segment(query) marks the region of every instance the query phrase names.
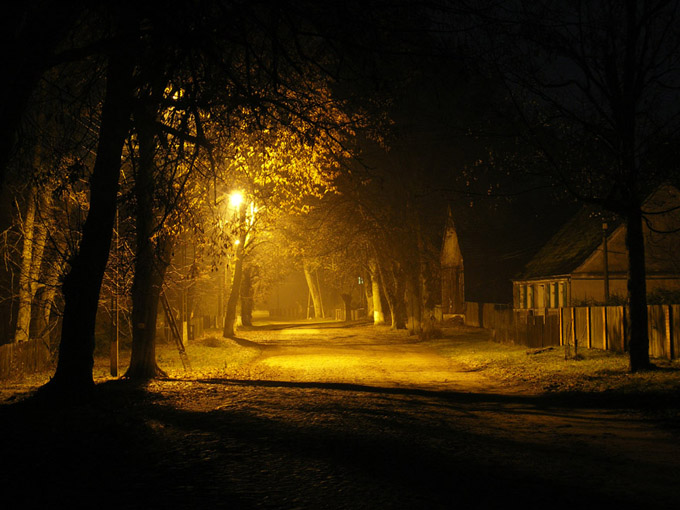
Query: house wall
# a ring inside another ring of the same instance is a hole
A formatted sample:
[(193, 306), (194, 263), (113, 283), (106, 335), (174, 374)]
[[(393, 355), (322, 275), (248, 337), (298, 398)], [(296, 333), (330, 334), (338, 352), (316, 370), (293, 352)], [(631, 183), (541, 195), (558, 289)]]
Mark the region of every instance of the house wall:
[[(604, 278), (578, 278), (574, 277), (570, 279), (552, 280), (541, 280), (526, 282), (514, 282), (514, 290), (513, 309), (530, 309), (557, 308), (567, 306), (579, 306), (590, 303), (601, 303), (605, 301), (604, 292)], [(648, 294), (660, 289), (680, 292), (680, 277), (671, 276), (661, 277), (648, 277), (647, 284), (647, 290)], [(625, 300), (627, 293), (627, 277), (623, 275), (611, 275), (609, 282), (610, 297), (618, 296)]]
[[(569, 305), (574, 306), (596, 302), (600, 303), (605, 301), (604, 282), (604, 278), (579, 278), (575, 276), (571, 280), (571, 299)], [(616, 296), (627, 297), (627, 277), (619, 275), (611, 275), (609, 279), (609, 293), (610, 297)]]
[(513, 283), (514, 290), (513, 303), (513, 308), (518, 309), (532, 309), (555, 308), (567, 306), (570, 301), (570, 295), (569, 280), (565, 278), (551, 279), (529, 281), (517, 281)]
[[(608, 236), (607, 242), (608, 266), (608, 270), (610, 274), (626, 274), (628, 269), (627, 250), (625, 243), (626, 230), (625, 227), (621, 226)], [(604, 244), (600, 243), (596, 250), (578, 267), (573, 271), (572, 276), (577, 277), (601, 277), (604, 273)]]

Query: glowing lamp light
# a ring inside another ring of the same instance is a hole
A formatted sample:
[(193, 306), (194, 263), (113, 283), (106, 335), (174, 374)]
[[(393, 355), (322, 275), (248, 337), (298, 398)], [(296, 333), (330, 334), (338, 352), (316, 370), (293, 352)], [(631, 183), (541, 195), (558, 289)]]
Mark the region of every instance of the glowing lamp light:
[(229, 196), (229, 202), (230, 206), (236, 209), (240, 208), (241, 204), (244, 202), (244, 198), (242, 193), (238, 191), (234, 191), (236, 192), (232, 192)]

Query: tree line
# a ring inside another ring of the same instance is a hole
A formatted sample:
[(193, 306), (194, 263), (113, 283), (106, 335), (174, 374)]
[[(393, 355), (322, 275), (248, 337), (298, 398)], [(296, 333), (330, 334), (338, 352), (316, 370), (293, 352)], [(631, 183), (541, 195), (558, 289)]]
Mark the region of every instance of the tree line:
[[(314, 283), (314, 272), (324, 267), (350, 308), (353, 286), (360, 275), (374, 320), (427, 336), (437, 300), (438, 254), (446, 208), (454, 203), (472, 226), (482, 220), (467, 205), (476, 185), (488, 196), (496, 195), (500, 183), (512, 190), (535, 181), (625, 217), (628, 230), (632, 370), (649, 367), (643, 241), (643, 199), (653, 186), (676, 176), (678, 66), (677, 2), (446, 2), (436, 2), (415, 8), (406, 2), (332, 2), (323, 8), (314, 2), (214, 2), (166, 2), (163, 7), (122, 1), (94, 7), (77, 2), (30, 2), (10, 9), (4, 21), (8, 58), (0, 108), (4, 116), (0, 150), (0, 218), (6, 262), (0, 269), (5, 340), (47, 339), (59, 315), (58, 366), (48, 388), (73, 394), (91, 389), (96, 320), (110, 288), (129, 296), (132, 354), (128, 378), (150, 378), (162, 373), (155, 360), (155, 326), (159, 299), (175, 252), (187, 238), (213, 268), (229, 262), (232, 276), (226, 303), (225, 336), (234, 335), (235, 305), (258, 278), (264, 283), (280, 258), (296, 259), (306, 274), (317, 314), (324, 313)], [(247, 199), (231, 209), (227, 196), (238, 189)], [(184, 268), (184, 278), (196, 277), (194, 268)]]

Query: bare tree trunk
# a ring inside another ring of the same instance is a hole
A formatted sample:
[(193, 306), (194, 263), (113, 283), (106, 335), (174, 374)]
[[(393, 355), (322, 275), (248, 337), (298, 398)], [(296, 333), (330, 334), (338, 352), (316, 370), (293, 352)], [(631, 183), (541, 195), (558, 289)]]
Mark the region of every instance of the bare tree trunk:
[(49, 333), (52, 328), (50, 321), (59, 278), (63, 268), (64, 263), (61, 257), (43, 264), (46, 268), (43, 273), (40, 287), (36, 294), (34, 310), (34, 319), (32, 328), (35, 332), (36, 337), (49, 344), (48, 337)]
[(47, 226), (39, 217), (42, 211), (43, 216), (51, 204), (49, 191), (45, 190), (41, 193), (40, 208), (36, 203), (36, 188), (32, 187), (29, 195), (23, 228), (24, 234), (24, 240), (20, 278), (19, 300), (15, 339), (18, 342), (28, 341), (34, 333), (30, 331), (33, 302), (37, 291), (47, 235)]
[[(376, 263), (375, 267), (377, 268), (378, 280), (381, 284), (380, 286), (382, 294), (385, 297), (386, 303), (389, 309), (391, 317), (394, 317), (394, 305), (393, 294), (389, 285), (385, 277), (385, 273), (383, 270), (382, 264)], [(384, 316), (384, 310), (383, 312), (383, 318)]]
[(650, 368), (649, 352), (648, 321), (646, 294), (646, 275), (644, 245), (644, 238), (642, 226), (642, 214), (639, 207), (629, 211), (627, 219), (627, 229), (626, 242), (628, 254), (629, 269), (628, 280), (628, 288), (630, 308), (630, 341), (629, 348), (630, 370), (634, 372)]
[(379, 264), (377, 266), (385, 297), (389, 308), (391, 320), (391, 329), (406, 329), (405, 319), (405, 314), (404, 296), (405, 292), (403, 280), (398, 273), (398, 269), (394, 261), (387, 270), (383, 270), (383, 266)]
[(18, 343), (28, 341), (31, 315), (31, 306), (33, 295), (32, 267), (35, 263), (33, 258), (34, 248), (35, 203), (36, 197), (36, 191), (34, 186), (31, 186), (26, 202), (26, 207), (22, 222), (21, 229), (23, 236), (23, 242), (19, 272), (18, 306), (16, 323), (14, 341)]
[(341, 297), (343, 301), (344, 307), (345, 317), (345, 321), (349, 321), (352, 320), (351, 317), (351, 294), (347, 293), (341, 293)]
[(421, 292), (420, 298), (421, 302), (421, 328), (420, 339), (431, 339), (435, 330), (434, 306), (431, 297), (431, 289), (426, 266), (421, 265), (421, 272), (419, 276), (419, 281)]
[(390, 271), (393, 282), (394, 295), (393, 300), (393, 305), (391, 305), (391, 317), (392, 321), (391, 326), (392, 329), (406, 329), (406, 313), (404, 300), (405, 290), (405, 282), (403, 276), (399, 274), (393, 269)]
[(408, 315), (409, 319), (408, 324), (408, 330), (411, 335), (422, 335), (422, 306), (420, 292), (420, 287), (417, 275), (412, 274), (408, 274), (406, 284), (408, 307)]
[(385, 324), (385, 319), (382, 305), (381, 294), (381, 288), (380, 273), (377, 261), (371, 260), (369, 267), (371, 274), (371, 280), (373, 304), (373, 320), (374, 325), (381, 325)]
[[(222, 335), (226, 338), (231, 338), (235, 337), (235, 326), (237, 315), (237, 306), (239, 301), (243, 272), (244, 245), (246, 240), (246, 233), (245, 229), (239, 238), (239, 242), (236, 247), (234, 262), (234, 271), (230, 293), (227, 304), (225, 323)], [(243, 216), (242, 223), (245, 219)]]
[(158, 365), (156, 357), (155, 342), (159, 298), (163, 284), (166, 270), (169, 264), (172, 250), (172, 244), (168, 237), (163, 236), (158, 241), (154, 249), (153, 243), (148, 239), (147, 245), (137, 255), (132, 291), (132, 347), (130, 365), (125, 374), (126, 379), (145, 380), (167, 375)]
[(367, 317), (372, 318), (374, 313), (373, 304), (372, 283), (372, 279), (369, 273), (365, 280), (364, 285), (364, 289), (366, 301), (366, 311)]
[(315, 279), (315, 275), (307, 262), (303, 262), (303, 269), (308, 287), (311, 295), (316, 318), (323, 318), (324, 314), (321, 297), (321, 291), (318, 285), (318, 279)]
[(421, 331), (419, 335), (421, 339), (428, 339), (433, 336), (435, 329), (434, 309), (436, 296), (441, 294), (441, 292), (434, 292), (434, 271), (427, 256), (426, 244), (423, 238), (422, 219), (418, 217), (417, 230), (418, 262), (418, 280), (421, 316)]
[(135, 177), (134, 190), (136, 206), (136, 248), (134, 274), (132, 288), (132, 347), (130, 365), (124, 377), (132, 379), (143, 380), (166, 375), (157, 364), (155, 346), (155, 339), (159, 297), (161, 292), (166, 270), (169, 264), (172, 245), (167, 236), (161, 236), (156, 245), (152, 239), (156, 226), (154, 222), (154, 156), (156, 143), (153, 127), (153, 119), (147, 112), (136, 116), (140, 158)]
[(241, 323), (245, 326), (252, 326), (253, 298), (252, 269), (250, 266), (243, 269), (243, 275), (240, 294), (241, 306)]
[(54, 376), (48, 384), (49, 388), (68, 394), (89, 391), (94, 385), (92, 374), (94, 359), (94, 335), (100, 288), (108, 258), (113, 230), (123, 145), (128, 132), (131, 109), (130, 95), (132, 83), (132, 65), (129, 59), (113, 56), (108, 65), (106, 91), (103, 106), (98, 145), (90, 187), (90, 208), (84, 225), (79, 251), (71, 262), (71, 269), (64, 280), (63, 289), (65, 304), (57, 368)]

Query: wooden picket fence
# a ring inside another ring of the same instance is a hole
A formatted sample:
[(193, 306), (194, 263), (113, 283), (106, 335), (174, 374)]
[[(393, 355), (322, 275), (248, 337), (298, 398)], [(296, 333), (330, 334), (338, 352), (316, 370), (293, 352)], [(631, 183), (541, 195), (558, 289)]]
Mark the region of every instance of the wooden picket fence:
[(42, 371), (52, 367), (53, 363), (52, 357), (50, 351), (43, 341), (32, 340), (31, 341), (19, 343), (12, 343), (0, 345), (0, 380), (9, 378), (23, 374), (28, 374)]
[[(466, 325), (485, 328), (492, 330), (496, 341), (521, 345), (534, 348), (564, 345), (578, 346), (578, 348), (593, 348), (621, 352), (628, 351), (627, 307), (621, 306), (566, 307), (562, 308), (534, 310), (515, 310), (508, 305), (473, 303), (469, 301), (466, 305), (465, 321)], [(659, 358), (676, 359), (680, 358), (680, 305), (648, 305), (649, 352), (651, 356)]]

